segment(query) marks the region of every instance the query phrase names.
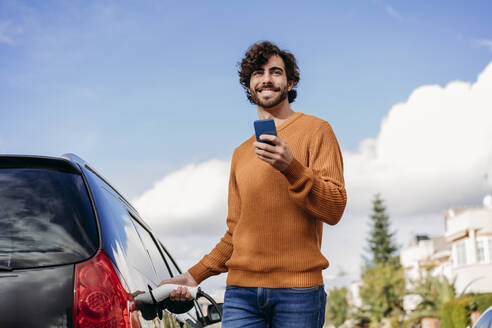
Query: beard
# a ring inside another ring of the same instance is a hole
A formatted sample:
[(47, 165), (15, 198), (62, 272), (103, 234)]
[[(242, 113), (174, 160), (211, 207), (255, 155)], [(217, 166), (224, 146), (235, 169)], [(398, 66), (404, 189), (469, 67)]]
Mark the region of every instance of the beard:
[[(275, 97), (271, 98), (267, 100), (263, 100), (259, 97), (259, 93), (261, 89), (251, 92), (251, 96), (253, 103), (261, 107), (266, 109), (274, 107), (282, 102), (287, 98), (288, 94), (288, 89), (286, 85), (284, 88), (280, 87), (274, 88), (274, 91), (280, 91), (280, 93)], [(266, 88), (271, 88), (274, 86), (266, 86), (268, 87), (263, 87)]]

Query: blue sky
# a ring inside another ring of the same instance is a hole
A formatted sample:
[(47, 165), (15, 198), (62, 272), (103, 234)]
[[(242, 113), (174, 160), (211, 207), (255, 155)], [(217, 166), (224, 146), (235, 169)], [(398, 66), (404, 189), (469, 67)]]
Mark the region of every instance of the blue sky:
[[(382, 119), (393, 104), (405, 100), (414, 88), (423, 84), (443, 84), (454, 79), (473, 80), (491, 59), (491, 50), (479, 44), (479, 40), (492, 39), (492, 24), (488, 16), (492, 9), (489, 1), (414, 2), (353, 1), (349, 2), (262, 2), (116, 1), (7, 1), (0, 2), (0, 109), (2, 114), (0, 140), (5, 152), (56, 155), (66, 152), (75, 152), (117, 180), (129, 179), (125, 173), (139, 171), (142, 161), (156, 167), (150, 171), (170, 170), (192, 161), (199, 161), (214, 157), (228, 158), (235, 146), (252, 133), (251, 121), (255, 118), (255, 110), (246, 100), (237, 80), (236, 65), (249, 45), (258, 40), (272, 40), (297, 55), (301, 71), (298, 100), (293, 105), (294, 110), (315, 114), (329, 121), (336, 131), (342, 148), (354, 150), (363, 138), (376, 136)], [(131, 183), (124, 182), (125, 193), (135, 195)], [(137, 185), (140, 192), (153, 179), (149, 176), (144, 184)]]
[[(191, 171), (204, 173), (225, 168), (234, 148), (253, 133), (252, 121), (256, 119), (256, 110), (247, 100), (238, 82), (237, 65), (249, 45), (259, 40), (270, 40), (295, 54), (301, 71), (298, 98), (292, 106), (294, 110), (318, 116), (331, 123), (346, 158), (350, 202), (354, 202), (340, 228), (349, 231), (350, 224), (361, 225), (361, 202), (369, 203), (369, 194), (382, 190), (392, 194), (390, 186), (365, 190), (361, 181), (369, 162), (364, 150), (374, 146), (383, 153), (388, 140), (408, 140), (421, 132), (420, 127), (411, 128), (406, 139), (394, 131), (404, 131), (390, 113), (406, 113), (417, 122), (431, 122), (421, 145), (431, 136), (442, 135), (445, 145), (469, 111), (468, 105), (458, 106), (451, 116), (443, 107), (435, 116), (431, 110), (410, 116), (418, 111), (409, 98), (422, 86), (437, 85), (444, 87), (455, 80), (473, 84), (492, 60), (492, 3), (488, 1), (283, 1), (194, 1), (20, 1), (0, 0), (0, 153), (58, 155), (71, 151), (91, 163), (129, 198), (139, 200), (161, 180), (172, 190), (169, 178)], [(439, 185), (463, 173), (457, 180), (470, 185), (471, 190), (448, 192), (449, 198), (437, 197), (435, 202), (421, 202), (419, 222), (424, 222), (430, 215), (436, 219), (429, 231), (442, 230), (441, 214), (449, 206), (480, 203), (480, 194), (492, 191), (492, 182), (480, 182), (483, 171), (468, 177), (464, 165), (456, 172), (450, 164), (448, 173), (433, 185)], [(467, 140), (475, 152), (469, 154), (485, 172), (492, 158), (478, 154), (490, 154), (485, 132)], [(390, 194), (389, 204), (400, 217), (416, 215)], [(428, 177), (419, 173), (426, 161), (416, 161), (415, 180), (425, 187)], [(478, 106), (473, 124), (492, 122), (482, 107)], [(449, 135), (439, 130), (448, 115), (454, 118)], [(391, 175), (376, 176), (394, 186), (392, 178), (406, 170)], [(212, 203), (219, 204), (225, 191), (217, 185), (217, 196)], [(223, 205), (211, 206), (211, 213), (223, 213)], [(398, 228), (407, 233), (417, 231), (403, 224)], [(489, 105), (487, 96), (482, 93), (478, 101)], [(360, 253), (361, 242), (354, 245), (355, 254)], [(216, 233), (208, 242), (217, 241), (221, 233)], [(216, 220), (222, 224), (226, 217), (218, 215)], [(204, 253), (200, 249), (190, 263)], [(208, 160), (221, 160), (208, 167)], [(438, 94), (424, 99), (442, 99)], [(398, 112), (398, 104), (408, 104)], [(384, 122), (393, 122), (384, 130)], [(445, 94), (453, 94), (451, 87)], [(435, 189), (435, 194), (446, 194)]]

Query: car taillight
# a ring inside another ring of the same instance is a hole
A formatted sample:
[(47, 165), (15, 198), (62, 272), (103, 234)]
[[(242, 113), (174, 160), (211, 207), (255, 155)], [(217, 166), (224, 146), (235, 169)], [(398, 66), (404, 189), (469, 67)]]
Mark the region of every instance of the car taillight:
[(123, 287), (109, 259), (106, 254), (100, 250), (92, 259), (82, 263), (76, 264), (75, 268), (74, 303), (74, 327), (79, 328), (125, 328), (130, 327), (130, 317), (129, 312), (132, 300)]

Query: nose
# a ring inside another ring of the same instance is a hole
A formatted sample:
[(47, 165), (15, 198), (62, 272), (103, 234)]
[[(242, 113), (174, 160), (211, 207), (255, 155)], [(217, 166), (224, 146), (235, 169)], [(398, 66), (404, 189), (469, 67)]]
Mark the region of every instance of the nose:
[(270, 72), (266, 71), (266, 73), (265, 71), (263, 75), (262, 73), (262, 81), (261, 79), (262, 84), (272, 84), (272, 74)]

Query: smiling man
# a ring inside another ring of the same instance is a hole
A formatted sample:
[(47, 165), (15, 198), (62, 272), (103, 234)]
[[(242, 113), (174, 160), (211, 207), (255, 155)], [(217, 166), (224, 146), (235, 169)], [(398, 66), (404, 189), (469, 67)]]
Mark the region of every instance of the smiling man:
[[(255, 104), (260, 119), (274, 119), (278, 136), (262, 135), (260, 139), (273, 143), (256, 142), (254, 135), (236, 148), (232, 157), (229, 185), (227, 225), (228, 229), (216, 247), (199, 262), (182, 275), (163, 282), (194, 286), (210, 276), (228, 271), (226, 294), (224, 302), (222, 327), (323, 327), (326, 298), (321, 271), (328, 267), (328, 262), (321, 252), (323, 222), (333, 226), (341, 219), (346, 203), (346, 193), (344, 185), (342, 156), (335, 136), (329, 124), (316, 117), (293, 111), (290, 105), (295, 99), (297, 94), (295, 88), (299, 80), (299, 72), (294, 55), (269, 42), (261, 42), (251, 46), (246, 53), (239, 72), (240, 80), (251, 103)], [(171, 297), (176, 300), (186, 300), (190, 298), (187, 288), (180, 287), (172, 293)]]

